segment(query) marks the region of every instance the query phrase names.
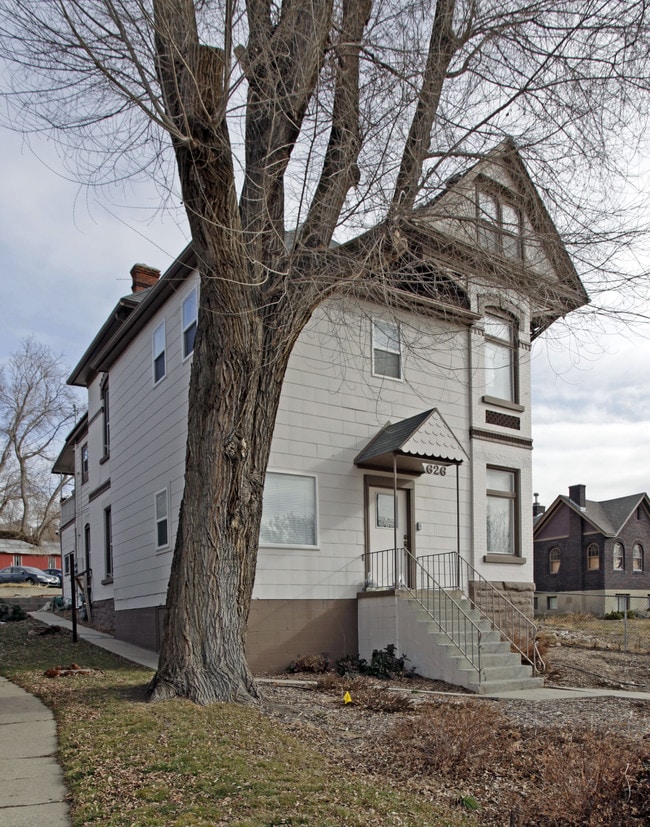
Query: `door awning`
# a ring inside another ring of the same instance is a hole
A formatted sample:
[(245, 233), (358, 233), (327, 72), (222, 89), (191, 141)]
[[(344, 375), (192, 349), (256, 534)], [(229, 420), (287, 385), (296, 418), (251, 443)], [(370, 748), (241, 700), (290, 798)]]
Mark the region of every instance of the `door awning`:
[(394, 424), (387, 423), (356, 457), (354, 462), (357, 467), (387, 471), (392, 471), (394, 467), (393, 463), (395, 458), (397, 471), (415, 474), (425, 473), (425, 464), (459, 465), (468, 456), (436, 407)]

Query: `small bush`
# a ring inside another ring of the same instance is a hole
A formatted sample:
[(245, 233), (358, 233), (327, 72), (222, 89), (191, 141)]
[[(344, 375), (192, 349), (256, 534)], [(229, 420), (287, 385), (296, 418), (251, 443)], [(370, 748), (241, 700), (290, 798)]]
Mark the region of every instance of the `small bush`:
[(23, 608), (16, 604), (8, 604), (0, 601), (0, 622), (15, 622), (25, 620), (27, 616)]
[(339, 675), (360, 674), (365, 672), (367, 668), (367, 660), (357, 655), (346, 655), (335, 662), (336, 671)]
[(395, 651), (395, 646), (389, 643), (384, 650), (373, 650), (371, 660), (364, 670), (366, 674), (382, 679), (393, 679), (397, 677), (411, 677), (416, 673), (414, 668), (406, 670), (405, 664), (408, 659), (404, 654), (400, 657), (396, 656)]
[(306, 673), (321, 674), (331, 671), (333, 667), (333, 663), (327, 655), (321, 654), (298, 656), (295, 660), (290, 663), (286, 671), (290, 673)]
[(623, 612), (617, 611), (613, 611), (604, 615), (604, 619), (609, 620), (621, 620), (624, 616)]

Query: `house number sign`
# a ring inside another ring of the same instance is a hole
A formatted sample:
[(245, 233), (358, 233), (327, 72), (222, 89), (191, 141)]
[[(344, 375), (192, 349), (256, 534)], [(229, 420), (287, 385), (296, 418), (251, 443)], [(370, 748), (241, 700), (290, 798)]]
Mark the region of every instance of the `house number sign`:
[(447, 466), (434, 464), (428, 464), (424, 467), (427, 474), (442, 476), (446, 475)]

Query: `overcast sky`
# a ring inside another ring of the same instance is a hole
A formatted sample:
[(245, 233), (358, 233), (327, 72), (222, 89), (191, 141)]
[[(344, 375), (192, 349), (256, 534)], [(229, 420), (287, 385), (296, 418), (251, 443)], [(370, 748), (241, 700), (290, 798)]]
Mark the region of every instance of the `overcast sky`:
[[(74, 366), (118, 299), (130, 290), (129, 269), (137, 261), (165, 270), (187, 242), (186, 231), (170, 215), (152, 220), (149, 209), (102, 207), (95, 196), (58, 176), (23, 149), (20, 137), (0, 129), (0, 171), (3, 187), (0, 193), (0, 259), (3, 268), (0, 283), (0, 362), (7, 358), (21, 338), (33, 334), (63, 356), (69, 368)], [(594, 336), (560, 337), (551, 335), (551, 346), (537, 345), (533, 353), (534, 489), (546, 505), (575, 482), (586, 484), (588, 499), (605, 499), (650, 490), (650, 323), (624, 334), (619, 330)], [(130, 205), (145, 204), (153, 196), (143, 189), (129, 194)], [(55, 167), (57, 158), (42, 144), (38, 154)]]

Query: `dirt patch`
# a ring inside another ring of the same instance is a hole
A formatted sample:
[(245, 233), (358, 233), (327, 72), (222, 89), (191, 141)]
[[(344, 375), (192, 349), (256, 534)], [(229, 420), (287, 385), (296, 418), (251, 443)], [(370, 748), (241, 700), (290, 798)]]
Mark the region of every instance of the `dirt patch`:
[[(397, 692), (409, 698), (408, 708), (376, 712), (364, 706), (364, 692), (350, 688), (351, 703), (345, 703), (345, 685), (318, 686), (318, 675), (290, 675), (281, 684), (262, 684), (263, 709), (297, 736), (309, 740), (347, 772), (380, 776), (387, 785), (406, 786), (422, 795), (471, 812), (476, 825), (567, 825), (616, 825), (635, 827), (650, 823), (650, 700), (616, 697), (568, 699), (537, 702), (504, 699), (488, 700), (463, 693), (445, 683), (420, 679), (367, 683), (382, 693)], [(548, 653), (548, 685), (650, 691), (650, 656), (565, 646), (553, 646)]]

